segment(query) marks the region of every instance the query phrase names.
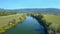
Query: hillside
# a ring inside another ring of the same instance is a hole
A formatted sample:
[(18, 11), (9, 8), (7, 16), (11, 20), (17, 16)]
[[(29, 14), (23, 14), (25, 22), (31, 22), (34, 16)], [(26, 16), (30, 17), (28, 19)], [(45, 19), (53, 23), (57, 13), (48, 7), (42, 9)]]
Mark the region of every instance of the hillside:
[(27, 8), (25, 9), (15, 9), (11, 10), (5, 9), (0, 9), (0, 11), (5, 11), (16, 12), (32, 12), (43, 13), (60, 13), (60, 9), (54, 8)]

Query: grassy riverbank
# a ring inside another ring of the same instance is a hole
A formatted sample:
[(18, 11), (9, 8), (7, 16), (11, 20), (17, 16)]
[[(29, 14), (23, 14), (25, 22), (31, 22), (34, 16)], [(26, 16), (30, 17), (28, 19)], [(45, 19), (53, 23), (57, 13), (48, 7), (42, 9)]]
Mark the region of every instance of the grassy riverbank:
[(60, 34), (60, 15), (58, 14), (31, 14), (32, 17), (36, 18), (39, 22), (39, 23), (45, 27), (47, 27), (45, 28), (47, 29), (43, 28), (48, 31), (49, 34)]
[(60, 15), (53, 15), (47, 14), (49, 15), (44, 15), (45, 20), (46, 18), (47, 24), (48, 22), (52, 23), (52, 26), (56, 25), (60, 25)]
[[(50, 14), (44, 14), (44, 16), (43, 14), (44, 18), (47, 22), (48, 23), (52, 23), (50, 26), (50, 28), (54, 28), (52, 29), (57, 32), (54, 33), (58, 34), (59, 33), (60, 34), (60, 15), (56, 15)], [(58, 33), (58, 31), (59, 31), (59, 32)]]
[(5, 16), (0, 16), (0, 33), (6, 32), (5, 31), (13, 26), (17, 23), (19, 22), (20, 24), (26, 17), (26, 15), (22, 13), (20, 14), (11, 15)]

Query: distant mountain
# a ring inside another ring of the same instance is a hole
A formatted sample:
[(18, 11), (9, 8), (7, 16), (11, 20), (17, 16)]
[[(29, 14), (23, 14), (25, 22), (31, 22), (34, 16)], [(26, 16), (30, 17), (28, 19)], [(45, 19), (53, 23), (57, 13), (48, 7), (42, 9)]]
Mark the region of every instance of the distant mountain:
[(4, 9), (0, 9), (0, 11), (7, 11), (18, 12), (36, 12), (40, 13), (38, 12), (43, 13), (60, 13), (60, 9), (54, 8), (29, 8), (27, 9), (18, 9), (10, 10)]

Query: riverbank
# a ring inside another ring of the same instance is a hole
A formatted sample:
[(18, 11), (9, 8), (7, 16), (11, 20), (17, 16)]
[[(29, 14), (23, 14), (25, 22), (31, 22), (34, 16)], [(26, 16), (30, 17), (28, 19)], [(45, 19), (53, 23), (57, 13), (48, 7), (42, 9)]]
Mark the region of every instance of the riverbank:
[[(47, 22), (48, 24), (49, 22), (52, 23), (49, 28), (50, 28), (49, 34), (50, 33), (55, 34), (53, 33), (58, 34), (60, 34), (60, 15), (56, 14), (57, 15), (51, 14), (43, 14), (44, 18)], [(54, 33), (54, 31), (55, 31), (55, 32)]]
[(16, 24), (16, 27), (13, 27), (8, 30), (2, 34), (44, 34), (43, 31), (44, 33), (44, 29), (42, 25), (40, 25), (36, 19), (30, 16), (26, 16), (26, 19), (21, 23), (23, 24)]
[(3, 16), (0, 17), (0, 33), (2, 33), (6, 31), (6, 30), (11, 28), (11, 27), (15, 26), (16, 23), (21, 23), (25, 18), (26, 20), (26, 15), (24, 14), (15, 14), (15, 15)]

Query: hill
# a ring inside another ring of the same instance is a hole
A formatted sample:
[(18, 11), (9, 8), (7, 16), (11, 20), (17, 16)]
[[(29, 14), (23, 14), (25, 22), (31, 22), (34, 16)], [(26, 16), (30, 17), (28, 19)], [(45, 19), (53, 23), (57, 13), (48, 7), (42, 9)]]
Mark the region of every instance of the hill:
[(54, 8), (27, 8), (25, 9), (15, 9), (11, 10), (5, 9), (0, 9), (0, 11), (5, 11), (16, 12), (32, 12), (43, 13), (60, 13), (60, 9)]

